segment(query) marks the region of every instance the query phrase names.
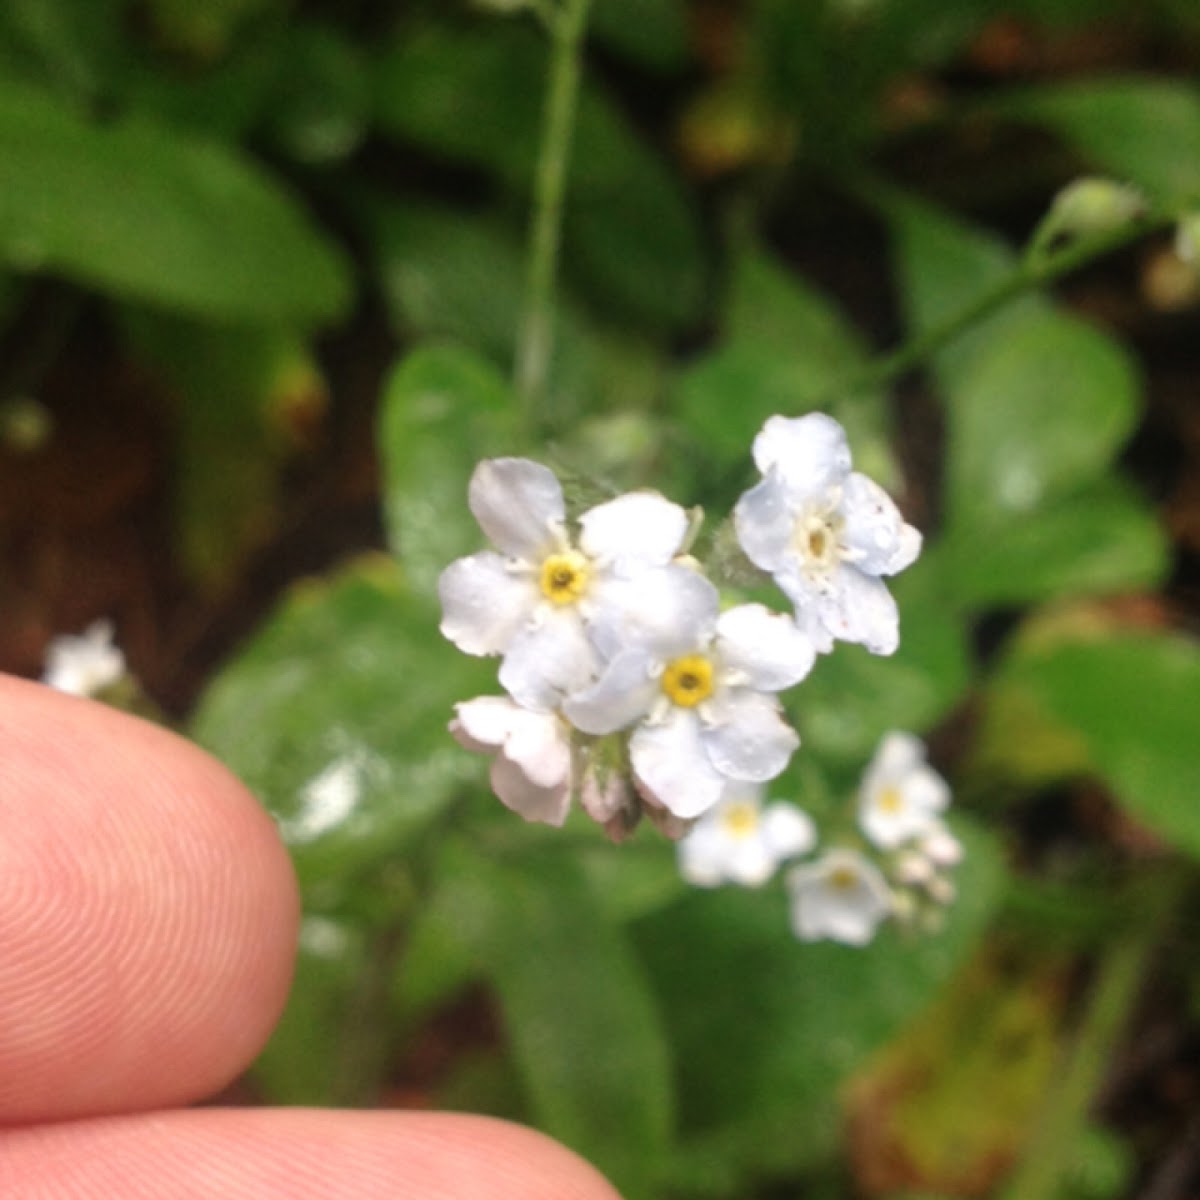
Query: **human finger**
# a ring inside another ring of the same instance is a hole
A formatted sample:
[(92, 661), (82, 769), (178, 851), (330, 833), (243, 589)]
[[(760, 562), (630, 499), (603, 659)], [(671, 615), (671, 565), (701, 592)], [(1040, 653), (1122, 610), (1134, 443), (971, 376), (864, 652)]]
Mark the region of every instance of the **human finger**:
[(244, 1067), (265, 1041), (281, 1009), (290, 979), (298, 914), (296, 889), (289, 861), (269, 818), (225, 769), (181, 738), (108, 708), (0, 675), (0, 1124), (65, 1118), (185, 1103), (212, 1093)]
[(596, 1170), (555, 1142), (528, 1129), (494, 1119), (453, 1114), (383, 1112), (359, 1113), (313, 1110), (200, 1109), (92, 1120), (0, 1133), (0, 1194), (37, 1200), (210, 1200), (217, 1195), (243, 1200), (521, 1200), (620, 1200)]

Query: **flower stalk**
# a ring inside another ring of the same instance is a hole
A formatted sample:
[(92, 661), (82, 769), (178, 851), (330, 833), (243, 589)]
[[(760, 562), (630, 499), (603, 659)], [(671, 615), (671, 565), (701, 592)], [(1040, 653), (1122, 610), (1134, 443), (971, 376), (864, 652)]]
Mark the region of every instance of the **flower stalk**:
[(514, 382), (522, 402), (527, 434), (535, 427), (544, 402), (554, 341), (554, 301), (567, 177), (582, 68), (582, 48), (591, 0), (564, 0), (553, 21), (544, 21), (550, 37), (549, 77), (534, 187), (534, 201), (529, 238), (525, 296), (515, 355)]

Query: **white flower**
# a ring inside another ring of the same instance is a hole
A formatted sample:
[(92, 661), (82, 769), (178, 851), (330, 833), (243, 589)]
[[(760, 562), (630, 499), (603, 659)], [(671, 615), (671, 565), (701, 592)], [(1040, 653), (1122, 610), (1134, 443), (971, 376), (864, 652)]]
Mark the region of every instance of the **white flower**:
[(687, 881), (697, 886), (716, 886), (725, 880), (753, 888), (765, 883), (784, 859), (809, 852), (816, 844), (816, 833), (812, 820), (794, 805), (778, 802), (762, 807), (762, 785), (731, 785), (720, 802), (701, 817), (678, 844), (678, 859), (681, 872)]
[(653, 492), (629, 493), (592, 509), (581, 517), (578, 547), (567, 538), (564, 496), (555, 475), (543, 465), (516, 457), (481, 461), (469, 482), (469, 505), (481, 527), (499, 552), (485, 551), (453, 562), (442, 574), (438, 586), (443, 609), (442, 633), (466, 654), (503, 656), (499, 681), (520, 705), (537, 709), (555, 708), (564, 695), (591, 683), (599, 663), (584, 626), (604, 607), (607, 587), (668, 564), (680, 548), (689, 524), (685, 510)]
[(506, 697), (484, 696), (455, 705), (456, 716), (448, 728), (462, 746), (473, 751), (494, 754), (490, 776), (493, 789), (502, 802), (527, 820), (560, 827), (565, 821), (570, 805), (572, 763), (568, 729), (556, 714), (525, 709)]
[(567, 699), (562, 711), (583, 732), (600, 735), (634, 726), (630, 742), (630, 760), (637, 785), (647, 799), (680, 818), (696, 817), (721, 800), (729, 781), (764, 782), (781, 772), (800, 740), (782, 718), (773, 693), (798, 683), (810, 670), (816, 654), (810, 642), (790, 620), (759, 605), (740, 606), (719, 615), (718, 592), (708, 580), (683, 566), (668, 567), (626, 589), (624, 597), (595, 622), (593, 636), (609, 663), (600, 679), (590, 688)]
[(822, 653), (831, 650), (835, 639), (863, 644), (874, 654), (891, 654), (898, 646), (898, 611), (881, 577), (894, 574), (913, 563), (921, 548), (921, 534), (904, 521), (888, 495), (869, 478), (851, 471), (851, 456), (841, 424), (825, 414), (814, 413), (798, 418), (770, 417), (754, 441), (753, 454), (764, 479), (739, 499), (734, 516), (737, 535), (744, 552), (754, 564), (770, 574), (795, 605), (796, 619)]
[(83, 697), (93, 697), (109, 688), (126, 674), (126, 662), (122, 651), (113, 644), (114, 626), (110, 620), (98, 620), (89, 626), (81, 636), (63, 635), (52, 639), (46, 651), (46, 666), (41, 680), (54, 689)]
[(950, 792), (945, 780), (926, 763), (924, 743), (913, 735), (893, 732), (884, 737), (864, 775), (859, 794), (859, 825), (870, 841), (879, 849), (890, 850), (940, 828), (944, 839), (949, 837), (938, 818), (949, 804)]
[(787, 875), (793, 932), (800, 940), (813, 941), (828, 938), (848, 945), (861, 946), (870, 942), (878, 925), (892, 913), (892, 899), (885, 881), (878, 869), (859, 853), (848, 849), (834, 849), (812, 863), (792, 868)]
[(947, 868), (959, 865), (965, 853), (961, 843), (941, 821), (933, 821), (917, 840), (917, 848), (936, 868)]

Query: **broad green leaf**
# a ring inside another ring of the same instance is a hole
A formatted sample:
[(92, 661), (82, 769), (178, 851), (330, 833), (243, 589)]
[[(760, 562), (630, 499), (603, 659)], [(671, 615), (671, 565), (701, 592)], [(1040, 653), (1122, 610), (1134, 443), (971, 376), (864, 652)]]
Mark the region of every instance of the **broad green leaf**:
[(515, 400), (506, 382), (491, 364), (466, 350), (448, 345), (416, 350), (397, 365), (385, 385), (380, 421), (379, 448), (383, 466), (384, 502), (389, 541), (403, 563), (412, 589), (433, 596), (440, 571), (454, 559), (482, 547), (483, 538), (467, 506), (467, 484), (478, 460), (511, 452), (516, 423)]
[(882, 396), (878, 389), (856, 383), (855, 376), (867, 359), (860, 337), (831, 301), (801, 278), (790, 273), (761, 250), (753, 249), (739, 256), (733, 266), (725, 310), (725, 343), (693, 365), (680, 379), (677, 395), (680, 414), (712, 460), (723, 467), (749, 462), (752, 439), (770, 415), (798, 416), (818, 405), (834, 414), (847, 428), (857, 467), (885, 483), (894, 481), (895, 470), (888, 443)]
[[(907, 199), (888, 204), (888, 216), (892, 228), (895, 265), (910, 335), (919, 335), (945, 326), (962, 315), (1018, 269), (1011, 249), (994, 235), (922, 202)], [(980, 350), (1011, 335), (1022, 326), (1049, 313), (1049, 304), (1039, 295), (1026, 293), (961, 331), (933, 359), (937, 377), (944, 390), (953, 390), (969, 363)]]
[(10, 0), (0, 7), (0, 76), (33, 84), (69, 98), (92, 100), (100, 93), (111, 70), (122, 56), (120, 30), (122, 0)]
[(445, 730), (454, 704), (488, 687), (490, 666), (458, 653), (437, 635), (437, 610), (406, 587), (396, 564), (381, 557), (356, 564), (331, 580), (299, 585), (253, 640), (208, 686), (192, 723), (192, 735), (243, 779), (273, 814), (292, 853), (310, 908), (337, 897), (345, 886), (400, 854), (436, 820), (465, 782), (476, 777), (478, 763), (456, 745)]
[(1044, 125), (1077, 149), (1090, 163), (1119, 178), (1126, 179), (1142, 187), (1159, 202), (1168, 204), (1200, 198), (1200, 89), (1192, 82), (1146, 76), (1087, 80), (1032, 89), (1003, 98), (996, 106), (1000, 113)]
[(949, 394), (947, 507), (954, 529), (982, 534), (996, 525), (1019, 521), (1102, 475), (1133, 428), (1139, 415), (1139, 380), (1131, 358), (1118, 344), (1094, 328), (1066, 315), (1049, 314), (983, 342)]
[(970, 681), (970, 653), (963, 621), (948, 605), (937, 572), (919, 560), (906, 574), (888, 584), (900, 607), (900, 647), (892, 657), (875, 656), (858, 646), (842, 645), (818, 663), (810, 677), (796, 690), (789, 704), (802, 739), (802, 753), (811, 752), (834, 763), (864, 762), (874, 751), (883, 735), (892, 730), (927, 731), (960, 701)]
[(463, 908), (462, 927), (468, 929), (499, 998), (507, 1035), (536, 1123), (599, 1166), (630, 1200), (649, 1196), (664, 1156), (671, 1119), (672, 1096), (664, 1032), (643, 971), (627, 941), (576, 867), (553, 847), (498, 861), (465, 850), (456, 878)]
[[(699, 222), (681, 185), (598, 88), (586, 84), (581, 91), (573, 138), (564, 227), (564, 270), (622, 318), (670, 330), (693, 320), (698, 311), (705, 275)], [(465, 29), (429, 24), (410, 28), (378, 64), (376, 106), (382, 128), (439, 155), (464, 160), (493, 171), (522, 193), (532, 189), (539, 145), (546, 64), (545, 45), (533, 32), (510, 25)]]
[(347, 1038), (355, 1036), (347, 1018), (360, 982), (370, 965), (370, 944), (366, 931), (354, 922), (325, 915), (306, 916), (301, 926), (294, 978), (287, 1006), (268, 1043), (251, 1071), (269, 1103), (285, 1105), (330, 1105), (345, 1099), (352, 1081), (345, 1079), (345, 1071), (351, 1065)]
[(774, 887), (754, 892), (733, 888), (694, 894), (636, 926), (639, 943), (674, 1047), (684, 1149), (681, 1173), (691, 1170), (691, 1159), (738, 1174), (755, 1170), (788, 1170), (830, 1155), (839, 1129), (837, 1090), (868, 1054), (917, 1015), (976, 945), (993, 907), (1002, 871), (995, 848), (981, 833), (963, 828), (968, 857), (957, 873), (961, 893), (941, 934), (926, 938), (906, 937), (885, 929), (868, 948), (856, 949), (830, 943), (800, 944), (790, 934), (784, 896)]
[(942, 576), (946, 602), (972, 607), (1021, 604), (1072, 595), (1104, 595), (1154, 586), (1162, 581), (1170, 565), (1168, 537), (1150, 508), (1123, 481), (1107, 477), (1040, 510), (979, 529), (953, 530), (934, 550)]
[(284, 28), (278, 40), (279, 68), (266, 114), (273, 136), (284, 149), (301, 162), (320, 165), (343, 161), (358, 147), (366, 135), (370, 98), (363, 49), (334, 26), (309, 22), (293, 22)]
[[(987, 700), (984, 739), (996, 742), (986, 723), (1017, 705), (1026, 722), (1042, 730), (1038, 744), (1044, 748), (1051, 735), (1068, 751), (1056, 759), (1043, 756), (1040, 764), (1058, 776), (1079, 771), (1085, 765), (1109, 785), (1119, 806), (1184, 852), (1200, 857), (1200, 803), (1197, 798), (1196, 748), (1200, 741), (1200, 647), (1194, 639), (1172, 634), (1099, 632), (1092, 635), (1019, 640), (996, 675)], [(1022, 764), (1023, 747), (1019, 740), (1006, 748), (1014, 764)]]
[(244, 550), (271, 531), (277, 516), (279, 473), (286, 456), (303, 448), (307, 434), (322, 417), (328, 398), (324, 380), (305, 340), (292, 329), (201, 324), (152, 311), (126, 313), (123, 327), (145, 363), (158, 372), (179, 400), (177, 431), (178, 457), (173, 474), (174, 526), (184, 567), (199, 580), (210, 584), (228, 579)]
[(88, 121), (45, 94), (4, 84), (0, 88), (0, 259), (19, 270), (57, 273), (110, 294), (210, 318), (241, 321), (315, 323), (339, 315), (350, 301), (350, 275), (341, 253), (318, 233), (280, 185), (232, 148), (188, 139), (145, 118), (102, 125)]
[(686, 64), (689, 48), (688, 13), (683, 0), (595, 0), (589, 14), (589, 35), (624, 57), (647, 69), (662, 72), (678, 70)]

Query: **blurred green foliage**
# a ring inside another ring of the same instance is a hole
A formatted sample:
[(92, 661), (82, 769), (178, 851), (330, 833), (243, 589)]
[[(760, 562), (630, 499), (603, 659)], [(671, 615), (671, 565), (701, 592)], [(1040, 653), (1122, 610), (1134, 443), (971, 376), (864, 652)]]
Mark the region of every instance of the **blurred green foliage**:
[[(1030, 134), (1056, 155), (1055, 179), (1097, 171), (1142, 188), (1157, 228), (1200, 201), (1200, 95), (1191, 79), (1130, 74), (995, 85), (947, 102), (967, 52), (1000, 19), (1058, 35), (1118, 21), (1178, 40), (1200, 63), (1200, 26), (1193, 5), (975, 0), (757, 0), (744, 4), (596, 0), (574, 134), (548, 410), (531, 430), (507, 381), (525, 292), (527, 215), (537, 176), (549, 39), (528, 12), (504, 19), (463, 3), (289, 5), (282, 0), (10, 0), (0, 12), (0, 266), (5, 322), (47, 281), (107, 306), (128, 355), (170, 388), (178, 403), (175, 516), (186, 565), (210, 586), (230, 577), (246, 547), (270, 536), (291, 406), (338, 404), (322, 369), (327, 342), (379, 306), (397, 353), (378, 396), (382, 508), (390, 551), (299, 586), (206, 690), (190, 729), (250, 784), (274, 814), (297, 862), (307, 912), (293, 1001), (256, 1074), (270, 1100), (311, 1103), (376, 1100), (432, 1021), (464, 1003), (492, 1005), (501, 1036), (460, 1054), (428, 1098), (529, 1119), (593, 1158), (630, 1197), (750, 1197), (761, 1179), (803, 1180), (811, 1195), (838, 1195), (848, 1080), (880, 1080), (879, 1049), (933, 1063), (958, 1053), (985, 943), (1036, 884), (1008, 867), (1009, 817), (1052, 786), (1098, 779), (1124, 818), (1163, 839), (1158, 855), (1200, 856), (1194, 756), (1200, 733), (1200, 650), (1184, 631), (1124, 626), (1106, 600), (1159, 588), (1171, 568), (1171, 545), (1156, 511), (1119, 464), (1145, 413), (1140, 365), (1114, 332), (1062, 306), (1039, 279), (1010, 287), (1025, 262), (1005, 234), (885, 177), (919, 136)], [(848, 428), (857, 467), (919, 505), (926, 555), (897, 587), (903, 644), (892, 660), (842, 646), (793, 697), (804, 747), (773, 791), (828, 816), (844, 809), (866, 757), (888, 729), (951, 730), (951, 779), (978, 811), (959, 828), (969, 852), (947, 928), (919, 942), (890, 933), (865, 950), (796, 944), (781, 919), (779, 891), (691, 894), (679, 882), (670, 845), (648, 834), (614, 850), (581, 818), (561, 833), (525, 827), (488, 797), (481, 764), (445, 735), (453, 702), (494, 689), (491, 665), (462, 657), (436, 635), (438, 571), (479, 544), (465, 485), (479, 457), (525, 451), (561, 466), (577, 491), (651, 485), (721, 515), (747, 482), (749, 441), (768, 414), (832, 411)], [(878, 356), (879, 331), (797, 267), (786, 247), (833, 206), (835, 227), (871, 228), (892, 259), (869, 263), (871, 300), (889, 294), (907, 343), (927, 350), (900, 366)], [(925, 1099), (902, 1098), (897, 1122), (916, 1122), (927, 1160), (962, 1091), (983, 1091), (1004, 1057), (990, 1043)], [(1070, 1038), (1013, 983), (985, 1019), (1019, 1010), (1041, 1041), (999, 1089), (1030, 1119), (1029, 1081)], [(924, 373), (933, 405), (910, 429), (893, 404), (893, 384), (914, 368)], [(1075, 946), (1069, 904), (1043, 921), (1056, 950), (1103, 955), (1091, 932)], [(1104, 1143), (1099, 1183), (1087, 1195), (1115, 1195), (1126, 1172), (1121, 1143)], [(934, 105), (907, 125), (892, 101), (913, 79), (929, 83)], [(1050, 207), (1045, 174), (1004, 183), (1030, 212)], [(1000, 613), (1016, 630), (980, 654), (980, 632)], [(938, 999), (947, 1020), (904, 1033)], [(923, 1189), (959, 1194), (932, 1167)]]

